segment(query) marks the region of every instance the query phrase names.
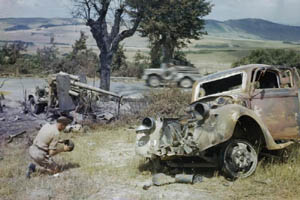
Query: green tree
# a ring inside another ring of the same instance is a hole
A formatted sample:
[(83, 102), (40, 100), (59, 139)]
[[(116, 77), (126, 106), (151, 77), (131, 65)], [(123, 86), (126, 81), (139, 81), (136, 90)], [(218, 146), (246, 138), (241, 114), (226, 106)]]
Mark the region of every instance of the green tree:
[(231, 65), (234, 67), (247, 64), (262, 64), (277, 65), (281, 65), (293, 67), (300, 69), (300, 52), (295, 50), (277, 49), (259, 49), (251, 51), (249, 55), (239, 60)]
[(87, 34), (86, 36), (85, 33), (82, 31), (80, 31), (80, 37), (79, 39), (75, 41), (74, 45), (72, 45), (72, 56), (76, 56), (78, 53), (78, 52), (83, 50), (87, 50), (87, 47), (86, 42), (88, 38)]
[(125, 54), (124, 45), (119, 45), (117, 50), (113, 58), (112, 65), (112, 71), (115, 71), (121, 69), (121, 67), (127, 67), (127, 64), (126, 59), (127, 59)]
[(1, 51), (2, 57), (2, 62), (5, 64), (14, 64), (16, 63), (18, 59), (22, 57), (22, 52), (28, 51), (27, 50), (28, 45), (24, 42), (14, 42), (9, 44), (7, 43), (3, 46)]
[(47, 70), (49, 72), (55, 71), (53, 65), (58, 59), (59, 51), (55, 44), (53, 35), (51, 38), (50, 36), (50, 46), (44, 46), (42, 49), (38, 48), (36, 52), (39, 65), (41, 66), (43, 70)]
[(150, 56), (151, 62), (150, 67), (155, 68), (159, 68), (161, 63), (162, 63), (161, 56), (162, 58), (162, 52), (160, 44), (157, 41), (156, 43), (150, 44)]
[(72, 45), (72, 51), (68, 54), (62, 57), (56, 57), (56, 59), (52, 60), (52, 61), (49, 66), (50, 66), (53, 72), (57, 72), (62, 71), (73, 74), (85, 74), (91, 76), (95, 76), (96, 72), (96, 68), (99, 61), (97, 56), (93, 51), (92, 49), (88, 49), (87, 46), (86, 42), (88, 38), (88, 36), (86, 36), (84, 32), (80, 32), (80, 36), (78, 40), (74, 41), (76, 42)]
[[(148, 37), (153, 48), (158, 49), (158, 47), (162, 48), (163, 62), (170, 62), (173, 58), (175, 49), (184, 47), (192, 39), (200, 39), (201, 36), (206, 33), (204, 30), (205, 23), (203, 17), (207, 15), (211, 12), (212, 4), (204, 0), (163, 0), (165, 1), (157, 0), (151, 0), (148, 7), (147, 6), (144, 18), (142, 19), (140, 31), (144, 37)], [(151, 54), (156, 57), (156, 54)], [(152, 61), (156, 61), (153, 58)]]

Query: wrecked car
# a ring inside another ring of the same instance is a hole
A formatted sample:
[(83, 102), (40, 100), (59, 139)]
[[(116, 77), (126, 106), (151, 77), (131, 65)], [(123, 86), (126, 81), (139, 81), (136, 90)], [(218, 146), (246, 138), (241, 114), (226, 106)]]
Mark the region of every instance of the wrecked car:
[(197, 79), (201, 77), (201, 76), (198, 69), (194, 67), (190, 66), (184, 66), (174, 65), (163, 63), (160, 68), (155, 68), (145, 69), (144, 72), (142, 79), (146, 81), (146, 84), (151, 87), (159, 87), (159, 86), (168, 84), (172, 83), (176, 83), (179, 87), (186, 88), (191, 88), (193, 84)]
[(155, 119), (148, 117), (143, 120), (141, 125), (136, 130), (136, 154), (149, 159), (158, 166), (162, 165), (182, 168), (189, 167), (193, 168), (202, 167), (216, 167), (222, 169), (226, 176), (233, 178), (244, 178), (250, 176), (256, 169), (260, 152), (265, 151), (281, 150), (292, 144), (300, 137), (299, 98), (299, 86), (300, 82), (298, 73), (295, 68), (279, 67), (257, 64), (242, 66), (213, 74), (203, 77), (193, 85), (191, 105), (186, 109), (186, 115), (179, 118), (164, 118)]

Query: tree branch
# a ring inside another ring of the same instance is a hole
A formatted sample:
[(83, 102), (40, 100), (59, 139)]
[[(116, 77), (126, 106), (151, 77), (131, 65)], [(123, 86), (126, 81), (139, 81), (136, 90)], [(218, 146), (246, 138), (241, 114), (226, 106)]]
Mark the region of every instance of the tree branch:
[(84, 0), (84, 3), (86, 7), (86, 9), (84, 8), (85, 13), (86, 17), (84, 17), (88, 20), (87, 21), (92, 18), (90, 16), (91, 13), (90, 0)]
[(119, 43), (126, 38), (130, 37), (134, 34), (138, 27), (142, 19), (143, 13), (142, 11), (139, 11), (133, 25), (131, 29), (125, 30), (123, 31), (114, 38), (113, 39), (111, 49), (114, 52), (116, 52), (118, 47)]
[(109, 6), (111, 1), (109, 0), (102, 0), (100, 1), (101, 7), (100, 9), (96, 2), (97, 1), (93, 0), (91, 3), (91, 4), (97, 13), (99, 17), (97, 20), (97, 21), (102, 22), (105, 20), (108, 10)]
[(112, 42), (115, 37), (119, 34), (120, 29), (121, 17), (124, 11), (124, 8), (122, 7), (118, 9), (115, 12), (115, 16), (114, 23), (111, 30), (110, 38), (110, 42)]

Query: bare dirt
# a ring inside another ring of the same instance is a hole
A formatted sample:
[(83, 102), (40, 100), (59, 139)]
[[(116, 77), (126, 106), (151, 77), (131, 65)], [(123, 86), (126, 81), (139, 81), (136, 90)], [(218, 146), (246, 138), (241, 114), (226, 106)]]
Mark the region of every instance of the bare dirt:
[[(1, 102), (4, 106), (3, 109), (3, 113), (0, 113), (0, 141), (7, 138), (10, 135), (12, 135), (20, 133), (24, 131), (26, 131), (27, 132), (23, 135), (31, 134), (35, 132), (39, 129), (42, 124), (46, 123), (45, 116), (45, 115), (36, 116), (36, 117), (32, 115), (29, 113), (24, 113), (22, 104), (20, 102), (8, 100), (5, 100)], [(21, 136), (19, 137), (23, 137), (25, 136)]]

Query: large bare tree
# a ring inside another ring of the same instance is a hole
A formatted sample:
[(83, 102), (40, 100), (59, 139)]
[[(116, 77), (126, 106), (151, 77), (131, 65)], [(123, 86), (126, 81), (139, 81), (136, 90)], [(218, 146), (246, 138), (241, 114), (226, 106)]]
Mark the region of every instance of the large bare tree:
[(120, 42), (126, 38), (133, 36), (136, 31), (143, 16), (144, 8), (148, 0), (72, 0), (74, 3), (74, 16), (80, 17), (86, 20), (86, 25), (90, 27), (91, 32), (95, 40), (100, 51), (99, 59), (100, 59), (99, 67), (100, 77), (100, 88), (106, 90), (110, 90), (110, 81), (111, 67), (113, 56), (117, 50)]

